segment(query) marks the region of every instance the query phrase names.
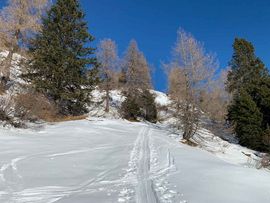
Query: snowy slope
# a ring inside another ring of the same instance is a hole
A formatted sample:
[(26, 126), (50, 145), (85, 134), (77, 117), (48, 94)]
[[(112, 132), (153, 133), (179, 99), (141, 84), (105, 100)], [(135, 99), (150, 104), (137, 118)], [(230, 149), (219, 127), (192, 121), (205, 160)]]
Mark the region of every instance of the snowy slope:
[[(247, 167), (251, 167), (255, 168), (260, 158), (255, 155), (256, 152), (248, 149), (237, 144), (233, 144), (221, 139), (219, 135), (214, 134), (208, 130), (201, 128), (195, 136), (194, 141), (200, 145), (198, 146), (207, 151), (212, 153), (216, 156), (227, 162), (241, 165)], [(124, 101), (125, 97), (122, 95), (120, 90), (114, 90), (110, 92), (110, 112), (106, 113), (104, 110), (105, 103), (104, 102), (105, 92), (99, 91), (97, 88), (92, 94), (94, 103), (90, 108), (90, 116), (112, 118), (121, 118), (119, 111), (122, 102)], [(175, 120), (172, 115), (173, 109), (170, 107), (171, 101), (168, 95), (159, 91), (151, 90), (151, 92), (155, 97), (155, 101), (158, 108), (158, 117), (161, 125), (166, 128), (170, 128), (174, 124)], [(182, 132), (177, 131), (177, 140), (181, 139)]]
[(0, 202), (15, 203), (75, 203), (87, 203), (129, 202), (148, 203), (161, 202), (228, 203), (243, 203), (270, 202), (270, 174), (265, 171), (247, 167), (237, 164), (229, 163), (202, 149), (190, 147), (179, 142), (179, 138), (162, 125), (150, 125), (143, 123), (132, 123), (122, 120), (95, 119), (67, 122), (26, 130), (10, 130), (0, 129)]
[[(105, 95), (106, 95), (105, 91), (102, 91), (97, 88), (92, 93), (92, 99), (93, 103), (89, 106), (90, 113), (88, 113), (92, 116), (99, 117), (116, 118), (120, 118), (119, 110), (121, 106), (121, 103), (125, 100), (125, 96), (122, 95), (121, 90), (111, 90), (110, 93), (110, 111), (111, 112), (107, 113), (104, 111), (105, 107)], [(171, 102), (168, 96), (164, 93), (157, 91), (153, 90), (149, 91), (155, 96), (155, 102), (158, 107), (164, 107), (168, 106)]]

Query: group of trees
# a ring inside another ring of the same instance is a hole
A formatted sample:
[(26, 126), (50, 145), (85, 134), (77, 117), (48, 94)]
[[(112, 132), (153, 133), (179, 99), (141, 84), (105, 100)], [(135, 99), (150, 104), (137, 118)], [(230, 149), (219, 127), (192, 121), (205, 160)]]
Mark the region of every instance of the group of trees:
[(204, 115), (216, 122), (222, 122), (230, 125), (239, 139), (239, 144), (257, 150), (270, 152), (270, 76), (268, 70), (259, 58), (255, 54), (254, 46), (249, 42), (243, 39), (236, 38), (233, 47), (234, 53), (228, 69), (220, 71), (214, 55), (207, 53), (204, 48), (202, 43), (197, 41), (192, 35), (180, 29), (177, 34), (177, 40), (173, 50), (172, 60), (168, 64), (164, 64), (168, 74), (169, 94), (173, 101), (172, 105), (175, 110), (174, 115), (177, 121), (176, 126), (183, 131), (183, 138), (189, 140), (197, 131)]
[(117, 52), (117, 47), (115, 42), (110, 39), (104, 39), (99, 43), (97, 53), (98, 62), (100, 63), (100, 83), (99, 87), (105, 91), (105, 111), (109, 112), (110, 90), (117, 88), (121, 89), (123, 94), (126, 98), (122, 105), (120, 112), (125, 119), (136, 120), (139, 116), (151, 122), (155, 122), (157, 118), (157, 113), (153, 94), (150, 93), (151, 86), (151, 77), (149, 65), (146, 60), (143, 54), (139, 49), (136, 41), (132, 39), (124, 55), (123, 59), (119, 59)]
[(270, 151), (270, 131), (269, 127), (270, 123), (270, 76), (268, 70), (260, 59), (255, 54), (254, 46), (249, 42), (243, 39), (236, 38), (233, 45), (234, 53), (230, 63), (231, 69), (228, 74), (227, 89), (233, 96), (232, 101), (228, 108), (228, 120), (233, 127), (235, 132), (238, 137), (241, 144), (256, 150), (265, 151)]
[(149, 121), (155, 122), (157, 118), (156, 106), (155, 105), (153, 93), (152, 95), (149, 90), (152, 86), (151, 83), (150, 70), (149, 65), (146, 60), (142, 52), (139, 51), (137, 44), (134, 40), (132, 40), (125, 54), (121, 70), (120, 79), (120, 85), (124, 88), (123, 92), (126, 97), (126, 101), (123, 102), (121, 110), (125, 118), (129, 118), (134, 119), (139, 116), (144, 118)]
[[(29, 99), (34, 101), (39, 98), (40, 109), (41, 113), (44, 109), (53, 109), (57, 111), (57, 115), (62, 116), (70, 115), (74, 116), (82, 114), (86, 112), (90, 99), (91, 90), (96, 86), (98, 79), (98, 63), (94, 53), (95, 49), (91, 46), (91, 42), (95, 39), (89, 34), (87, 24), (84, 18), (85, 15), (80, 7), (78, 0), (57, 0), (54, 4), (50, 4), (51, 1), (45, 0), (9, 0), (6, 7), (3, 8), (0, 14), (0, 35), (1, 49), (7, 52), (7, 56), (3, 56), (1, 67), (1, 82), (4, 90), (8, 88), (7, 84), (9, 80), (12, 63), (17, 63), (21, 68), (22, 73), (21, 78), (29, 84), (24, 88), (23, 95), (16, 95), (16, 109), (22, 112), (21, 107), (29, 108)], [(49, 106), (54, 105), (56, 108), (49, 108), (46, 102), (51, 104)], [(14, 58), (14, 54), (21, 56)]]
[[(109, 39), (102, 40), (99, 44), (97, 50), (91, 46), (94, 37), (88, 31), (88, 27), (78, 0), (58, 0), (53, 3), (47, 0), (7, 0), (7, 6), (2, 9), (0, 15), (0, 42), (1, 50), (5, 50), (7, 55), (3, 57), (0, 72), (1, 78), (1, 90), (7, 90), (10, 79), (10, 70), (14, 62), (21, 67), (22, 73), (21, 77), (27, 82), (27, 91), (22, 94), (17, 96), (15, 106), (21, 116), (30, 115), (21, 109), (31, 109), (30, 101), (34, 101), (38, 98), (43, 101), (47, 101), (39, 108), (54, 109), (58, 115), (69, 115), (76, 116), (86, 113), (91, 99), (91, 91), (98, 86), (102, 90), (106, 91), (105, 102), (105, 111), (109, 113), (110, 99), (110, 90), (117, 88), (121, 88), (126, 98), (122, 106), (121, 112), (124, 118), (131, 119), (137, 119), (137, 117), (142, 117), (148, 120), (155, 121), (156, 113), (153, 95), (148, 91), (151, 87), (151, 79), (149, 66), (142, 52), (139, 51), (136, 41), (132, 39), (123, 59), (119, 60), (116, 43)], [(38, 106), (33, 107), (32, 112), (38, 112)], [(132, 100), (134, 106), (129, 107), (129, 100)], [(14, 54), (20, 54), (19, 58), (14, 59)], [(51, 104), (56, 107), (51, 108)], [(39, 109), (42, 113), (44, 109)], [(134, 108), (136, 111), (133, 115)], [(47, 103), (51, 103), (48, 107)]]

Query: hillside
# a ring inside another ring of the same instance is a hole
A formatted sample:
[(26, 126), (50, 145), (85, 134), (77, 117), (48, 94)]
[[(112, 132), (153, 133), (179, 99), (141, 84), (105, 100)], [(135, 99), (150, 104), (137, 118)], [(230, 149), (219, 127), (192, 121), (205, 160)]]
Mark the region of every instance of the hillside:
[[(0, 198), (1, 202), (35, 202), (39, 203), (56, 202), (135, 202), (208, 202), (246, 202), (269, 202), (269, 189), (270, 173), (266, 170), (256, 170), (256, 163), (258, 158), (253, 151), (223, 140), (202, 127), (193, 139), (198, 143), (198, 147), (191, 147), (180, 142), (182, 133), (171, 128), (173, 121), (168, 111), (158, 111), (162, 121), (157, 124), (150, 124), (143, 122), (132, 123), (119, 118), (118, 110), (124, 97), (116, 90), (111, 92), (110, 113), (105, 114), (102, 102), (102, 93), (96, 89), (93, 93), (94, 104), (90, 107), (91, 110), (89, 116), (86, 120), (55, 123), (31, 124), (30, 129), (0, 128), (0, 141), (2, 148), (0, 157)], [(156, 96), (156, 104), (160, 107), (168, 105), (170, 101), (166, 94), (156, 91), (152, 91)]]

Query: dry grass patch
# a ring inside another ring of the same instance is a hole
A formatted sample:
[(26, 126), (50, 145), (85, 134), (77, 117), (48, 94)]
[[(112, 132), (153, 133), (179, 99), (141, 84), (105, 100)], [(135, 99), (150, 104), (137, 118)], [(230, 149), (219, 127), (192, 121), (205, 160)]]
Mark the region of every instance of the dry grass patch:
[(40, 120), (49, 121), (57, 117), (58, 113), (58, 111), (56, 105), (45, 97), (43, 94), (37, 93), (24, 93), (26, 94), (21, 94), (16, 97), (15, 99), (16, 103), (15, 106), (15, 110), (16, 116), (24, 120), (28, 120), (33, 121)]
[(63, 122), (68, 121), (83, 120), (85, 119), (89, 116), (87, 115), (80, 115), (78, 116), (58, 116), (49, 120), (46, 121), (51, 122)]

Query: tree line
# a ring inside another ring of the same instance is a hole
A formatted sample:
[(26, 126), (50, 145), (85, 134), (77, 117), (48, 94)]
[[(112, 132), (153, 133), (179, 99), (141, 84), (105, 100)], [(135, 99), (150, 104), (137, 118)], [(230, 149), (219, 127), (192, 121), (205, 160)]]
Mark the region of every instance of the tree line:
[(163, 65), (168, 72), (169, 90), (169, 94), (173, 100), (174, 112), (176, 120), (176, 126), (183, 130), (183, 137), (189, 141), (197, 131), (205, 116), (212, 119), (215, 122), (221, 122), (225, 125), (229, 126), (238, 139), (240, 144), (252, 149), (266, 152), (270, 152), (270, 76), (268, 70), (260, 59), (256, 56), (254, 46), (246, 40), (241, 38), (236, 38), (233, 44), (233, 53), (231, 61), (229, 63), (229, 68), (219, 71), (219, 67), (216, 59), (214, 55), (205, 51), (203, 44), (195, 39), (191, 34), (180, 29), (177, 34), (177, 40), (173, 48), (171, 62)]
[(135, 120), (140, 117), (152, 122), (156, 122), (157, 118), (157, 112), (154, 100), (154, 95), (149, 91), (152, 89), (151, 74), (151, 69), (143, 53), (139, 49), (136, 41), (132, 39), (122, 59), (118, 56), (116, 43), (110, 39), (104, 39), (98, 44), (97, 53), (97, 58), (100, 64), (100, 83), (99, 87), (106, 92), (105, 97), (105, 112), (109, 112), (110, 102), (110, 90), (115, 89), (120, 89), (126, 98), (121, 107), (120, 112), (123, 117), (130, 120)]
[[(1, 68), (1, 86), (2, 92), (8, 90), (12, 82), (10, 70), (13, 65), (19, 66), (22, 73), (20, 77), (25, 81), (22, 93), (14, 98), (16, 117), (27, 119), (34, 117), (38, 117), (42, 119), (50, 119), (59, 116), (79, 116), (88, 112), (88, 108), (91, 103), (91, 92), (98, 87), (101, 91), (105, 91), (105, 112), (109, 112), (110, 102), (110, 90), (117, 88), (121, 89), (126, 98), (120, 111), (124, 118), (135, 120), (139, 117), (156, 122), (156, 111), (153, 94), (148, 90), (152, 87), (150, 69), (145, 57), (139, 49), (136, 41), (132, 40), (120, 64), (115, 42), (109, 39), (105, 39), (100, 42), (97, 49), (91, 45), (94, 38), (89, 32), (89, 27), (84, 19), (85, 15), (78, 0), (58, 0), (52, 4), (46, 0), (9, 0), (7, 6), (2, 9), (0, 15), (0, 27), (1, 49), (7, 51), (7, 56), (3, 57)], [(5, 116), (5, 109), (1, 113)], [(18, 53), (20, 57), (14, 58)]]

